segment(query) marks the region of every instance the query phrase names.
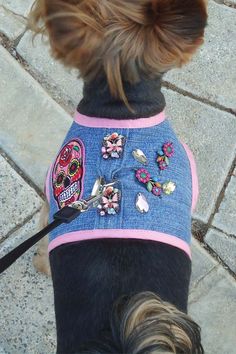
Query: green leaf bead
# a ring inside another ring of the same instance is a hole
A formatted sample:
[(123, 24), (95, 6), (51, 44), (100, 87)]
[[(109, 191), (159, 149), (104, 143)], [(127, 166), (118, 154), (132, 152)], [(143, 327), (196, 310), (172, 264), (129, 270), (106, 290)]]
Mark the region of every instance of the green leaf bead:
[(147, 190), (150, 192), (151, 192), (153, 187), (151, 182), (149, 181), (146, 186), (147, 186)]
[(166, 155), (165, 158), (165, 162), (168, 166), (170, 162), (169, 163), (169, 159)]

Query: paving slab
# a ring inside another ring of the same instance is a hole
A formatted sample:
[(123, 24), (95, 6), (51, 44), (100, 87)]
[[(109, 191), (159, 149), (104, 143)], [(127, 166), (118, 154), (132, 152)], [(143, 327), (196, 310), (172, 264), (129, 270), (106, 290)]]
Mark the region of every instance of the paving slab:
[(236, 272), (236, 238), (227, 236), (227, 235), (219, 231), (214, 229), (210, 229), (207, 233), (204, 240), (220, 257), (229, 267), (235, 274)]
[(227, 6), (234, 7), (236, 6), (236, 0), (214, 0), (218, 3), (223, 4)]
[(214, 269), (218, 264), (200, 244), (193, 237), (192, 242), (191, 248), (192, 254), (192, 273), (191, 278), (190, 289), (194, 289), (201, 280), (202, 279)]
[(78, 78), (79, 73), (78, 70), (65, 68), (61, 63), (52, 58), (50, 53), (50, 49), (46, 37), (42, 40), (42, 36), (36, 36), (32, 44), (32, 31), (27, 31), (19, 43), (17, 47), (17, 51), (27, 62), (34, 70), (42, 75), (50, 85), (54, 89), (63, 93), (64, 99), (68, 99), (76, 106), (81, 98), (83, 85), (82, 80)]
[[(0, 139), (0, 143), (31, 179), (42, 188), (45, 173), (65, 135), (70, 123), (70, 118), (46, 93), (3, 48), (0, 48), (1, 57), (0, 62), (0, 70), (2, 74), (2, 80), (0, 84), (0, 93), (3, 98), (0, 104), (0, 119), (4, 128), (4, 134)], [(168, 109), (174, 125), (182, 140), (188, 143), (196, 155), (199, 171), (201, 194), (195, 216), (206, 223), (214, 209), (215, 202), (222, 187), (233, 160), (236, 146), (236, 120), (234, 116), (188, 98), (165, 88), (164, 93), (167, 99)], [(12, 116), (7, 125), (4, 123), (8, 116)], [(227, 151), (227, 159), (225, 159), (225, 151)], [(216, 149), (219, 143), (220, 149)], [(18, 129), (13, 128), (18, 125)]]
[(0, 354), (7, 354), (5, 350), (0, 346)]
[(234, 9), (210, 0), (209, 3), (209, 13), (208, 26), (206, 29), (206, 36), (205, 45), (199, 50), (198, 55), (194, 57), (192, 62), (181, 69), (174, 70), (168, 73), (165, 77), (166, 80), (185, 90), (219, 104), (232, 109), (236, 111), (236, 55), (236, 38), (235, 34), (236, 26), (236, 9)]
[(0, 203), (1, 207), (0, 218), (0, 241), (12, 230), (17, 226), (21, 224), (29, 217), (38, 210), (39, 210), (42, 204), (42, 200), (37, 194), (15, 171), (6, 161), (0, 154)]
[(7, 10), (0, 5), (0, 33), (2, 33), (6, 36), (11, 40), (14, 40), (19, 36), (25, 31), (26, 21), (25, 19), (24, 19), (20, 16), (13, 14), (11, 11)]
[(47, 93), (4, 48), (0, 46), (0, 98), (0, 123), (1, 129), (0, 146), (16, 163), (31, 180), (42, 189), (47, 169), (62, 142), (62, 140), (72, 122), (71, 117), (57, 104), (50, 97)]
[[(53, 292), (51, 279), (41, 274), (37, 273), (32, 264), (32, 258), (35, 248), (28, 251), (0, 276), (0, 299), (1, 305), (0, 328), (0, 346), (4, 354), (27, 354), (31, 353), (38, 354), (51, 354), (55, 353), (55, 344), (56, 340), (55, 321), (53, 298)], [(38, 227), (39, 215), (37, 214), (30, 222), (16, 232), (0, 246), (0, 258), (9, 251), (38, 231)]]
[(12, 11), (13, 13), (18, 14), (23, 16), (27, 16), (34, 1), (34, 0), (12, 0), (0, 0), (0, 6), (2, 5)]
[(234, 174), (231, 178), (229, 183), (226, 189), (224, 197), (217, 212), (214, 217), (212, 225), (224, 231), (228, 234), (233, 235), (236, 237), (236, 177)]
[(202, 328), (202, 340), (205, 351), (205, 354), (234, 354), (236, 346), (236, 338), (235, 334), (236, 322), (236, 287), (235, 280), (229, 276), (227, 272), (220, 266), (219, 266), (206, 276), (190, 294), (189, 301), (189, 313), (192, 317)]
[(163, 92), (166, 98), (167, 104), (167, 112), (171, 118), (171, 121), (176, 131), (183, 142), (187, 143), (193, 152), (196, 159), (198, 170), (200, 189), (200, 195), (196, 210), (194, 214), (195, 218), (207, 223), (211, 214), (214, 210), (216, 201), (222, 188), (234, 160), (236, 151), (236, 118), (235, 116), (184, 96), (168, 89), (164, 89)]

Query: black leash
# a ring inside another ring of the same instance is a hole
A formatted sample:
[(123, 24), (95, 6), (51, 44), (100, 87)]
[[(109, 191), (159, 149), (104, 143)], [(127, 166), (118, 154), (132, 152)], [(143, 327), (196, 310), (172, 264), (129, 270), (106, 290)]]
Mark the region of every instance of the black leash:
[(42, 238), (62, 223), (60, 220), (54, 220), (54, 221), (42, 230), (21, 244), (0, 259), (0, 273), (4, 272), (9, 266), (10, 266), (22, 255), (30, 248)]
[(41, 239), (54, 229), (60, 225), (64, 223), (69, 223), (77, 217), (81, 213), (81, 209), (76, 209), (72, 207), (67, 206), (62, 209), (54, 215), (54, 221), (48, 225), (46, 227), (30, 238), (22, 243), (14, 249), (0, 259), (0, 274), (6, 270), (9, 267), (22, 255), (30, 248)]
[(0, 259), (0, 274), (6, 270), (10, 266), (23, 254), (36, 243), (54, 229), (60, 225), (64, 223), (69, 223), (79, 216), (83, 212), (87, 211), (90, 207), (96, 207), (96, 204), (101, 198), (105, 189), (110, 186), (112, 186), (119, 181), (114, 181), (110, 183), (106, 184), (103, 177), (99, 177), (96, 181), (93, 188), (91, 196), (85, 200), (79, 200), (75, 202), (70, 205), (63, 208), (53, 215), (54, 221), (47, 226), (36, 234), (18, 246)]

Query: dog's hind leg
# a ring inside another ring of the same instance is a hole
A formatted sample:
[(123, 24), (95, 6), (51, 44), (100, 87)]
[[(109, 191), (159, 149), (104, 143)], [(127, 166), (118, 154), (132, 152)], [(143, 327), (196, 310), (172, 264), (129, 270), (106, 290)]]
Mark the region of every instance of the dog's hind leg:
[[(40, 272), (44, 273), (49, 276), (51, 275), (51, 271), (50, 266), (48, 252), (48, 236), (45, 236), (39, 241), (36, 253), (34, 254), (33, 261), (34, 267)], [(45, 202), (41, 210), (40, 217), (39, 225), (40, 229), (42, 229), (47, 226), (48, 222), (49, 207), (47, 202)]]

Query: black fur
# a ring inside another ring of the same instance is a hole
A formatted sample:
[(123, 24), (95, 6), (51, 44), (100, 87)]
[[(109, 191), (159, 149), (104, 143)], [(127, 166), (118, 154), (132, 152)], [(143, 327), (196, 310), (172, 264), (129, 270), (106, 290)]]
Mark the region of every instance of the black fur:
[(163, 301), (168, 301), (182, 311), (187, 312), (187, 302), (191, 268), (191, 262), (189, 258), (184, 252), (177, 248), (157, 242), (139, 240), (101, 239), (68, 244), (55, 248), (50, 254), (50, 259), (54, 289), (58, 344), (57, 353), (64, 354), (78, 353), (81, 345), (91, 341), (101, 339), (101, 332), (109, 329), (111, 310), (115, 301), (122, 295), (130, 295), (144, 291), (151, 291), (159, 295)]

